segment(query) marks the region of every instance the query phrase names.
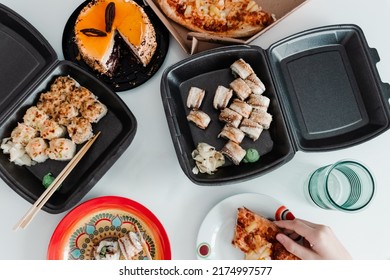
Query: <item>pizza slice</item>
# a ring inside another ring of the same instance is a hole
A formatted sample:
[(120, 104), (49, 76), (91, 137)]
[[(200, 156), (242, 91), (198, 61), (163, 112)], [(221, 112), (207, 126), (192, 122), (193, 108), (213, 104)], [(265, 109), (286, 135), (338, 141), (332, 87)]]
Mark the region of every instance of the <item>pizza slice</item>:
[(262, 216), (251, 211), (244, 207), (238, 208), (236, 223), (232, 244), (243, 252), (245, 253), (245, 259), (252, 260), (298, 260), (299, 258), (287, 251), (282, 244), (279, 243), (276, 239), (276, 234), (280, 232), (280, 230), (274, 223)]
[(275, 21), (274, 15), (264, 10), (253, 0), (156, 0), (164, 14), (169, 18), (181, 25), (195, 32), (203, 32), (208, 34), (235, 38), (248, 37), (253, 35), (271, 24)]

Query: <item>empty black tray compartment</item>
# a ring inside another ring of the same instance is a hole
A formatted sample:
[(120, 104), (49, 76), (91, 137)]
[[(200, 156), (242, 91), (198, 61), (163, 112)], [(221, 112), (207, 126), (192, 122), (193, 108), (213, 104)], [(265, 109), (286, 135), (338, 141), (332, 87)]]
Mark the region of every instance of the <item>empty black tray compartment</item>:
[[(323, 151), (343, 148), (363, 142), (387, 130), (389, 126), (389, 104), (390, 90), (389, 85), (381, 82), (375, 64), (380, 60), (376, 50), (368, 47), (361, 29), (354, 25), (336, 25), (309, 30), (292, 36), (273, 44), (267, 51), (255, 46), (233, 46), (223, 47), (199, 53), (172, 66), (164, 71), (161, 83), (161, 95), (174, 146), (181, 166), (186, 175), (196, 184), (205, 185), (216, 185), (246, 180), (266, 173), (292, 159), (296, 151)], [(228, 86), (234, 78), (229, 67), (237, 58), (242, 58), (249, 63), (267, 88), (264, 94), (272, 100), (268, 111), (273, 117), (270, 129), (264, 131), (256, 142), (247, 139), (240, 145), (246, 149), (252, 147), (260, 151), (261, 157), (258, 162), (250, 164), (241, 163), (237, 167), (229, 162), (212, 175), (191, 172), (195, 164), (190, 154), (199, 142), (206, 142), (219, 150), (227, 141), (217, 137), (224, 124), (218, 120), (219, 112), (212, 107), (212, 102), (217, 85)], [(202, 130), (186, 120), (189, 110), (185, 105), (190, 86), (200, 87), (206, 90), (206, 96), (200, 109), (204, 111), (210, 116), (212, 121), (206, 130)]]
[[(52, 213), (60, 213), (76, 205), (97, 182), (129, 146), (136, 134), (137, 122), (133, 114), (119, 96), (100, 81), (70, 61), (59, 61), (54, 51), (48, 43), (35, 28), (17, 14), (6, 7), (0, 4), (0, 60), (5, 63), (0, 64), (1, 99), (0, 108), (0, 140), (10, 136), (11, 132), (23, 118), (26, 111), (29, 107), (37, 104), (40, 94), (49, 90), (52, 83), (59, 76), (70, 76), (97, 96), (99, 100), (107, 106), (108, 112), (98, 123), (92, 125), (94, 132), (102, 131), (96, 141), (59, 188), (44, 206), (43, 210)], [(29, 202), (34, 203), (45, 190), (42, 184), (42, 177), (50, 172), (56, 177), (68, 162), (49, 160), (29, 167), (16, 165), (9, 161), (9, 155), (0, 151), (0, 176), (11, 188)], [(83, 145), (77, 145), (78, 150)]]
[(389, 125), (388, 84), (382, 84), (374, 64), (380, 60), (376, 50), (369, 47), (360, 28), (354, 25), (336, 25), (309, 30), (287, 38), (273, 45), (269, 50), (270, 63), (279, 95), (286, 113), (286, 121), (289, 125), (299, 150), (314, 151), (336, 149), (353, 145), (372, 138), (387, 129)]

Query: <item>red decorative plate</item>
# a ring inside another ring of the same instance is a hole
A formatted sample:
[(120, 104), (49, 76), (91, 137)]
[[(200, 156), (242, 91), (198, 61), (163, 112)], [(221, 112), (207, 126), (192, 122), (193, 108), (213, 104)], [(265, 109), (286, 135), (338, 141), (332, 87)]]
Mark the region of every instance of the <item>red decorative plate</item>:
[[(151, 255), (154, 260), (167, 260), (171, 259), (171, 254), (170, 243), (165, 230), (160, 222), (152, 212), (142, 205), (132, 200), (126, 198), (114, 196), (104, 196), (87, 201), (78, 206), (68, 213), (57, 226), (51, 238), (49, 245), (47, 259), (52, 260), (88, 260), (93, 259), (93, 252), (94, 248), (101, 240), (109, 238), (120, 238), (130, 231), (136, 231), (135, 226), (139, 228), (148, 246)], [(144, 254), (140, 253), (138, 259), (147, 259)]]

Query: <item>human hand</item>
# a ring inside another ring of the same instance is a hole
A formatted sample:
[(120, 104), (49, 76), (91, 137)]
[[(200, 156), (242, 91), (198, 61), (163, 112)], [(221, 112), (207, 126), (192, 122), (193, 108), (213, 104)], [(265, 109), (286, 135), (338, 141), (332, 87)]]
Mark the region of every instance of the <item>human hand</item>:
[[(344, 260), (348, 259), (352, 259), (349, 253), (340, 242), (334, 234), (331, 228), (327, 226), (313, 223), (300, 219), (295, 219), (293, 220), (287, 220), (275, 221), (275, 224), (282, 229), (283, 233), (278, 233), (276, 239), (291, 253), (302, 259), (310, 260), (317, 259), (317, 260), (324, 259), (340, 259)], [(293, 240), (300, 236), (303, 237), (301, 244)]]

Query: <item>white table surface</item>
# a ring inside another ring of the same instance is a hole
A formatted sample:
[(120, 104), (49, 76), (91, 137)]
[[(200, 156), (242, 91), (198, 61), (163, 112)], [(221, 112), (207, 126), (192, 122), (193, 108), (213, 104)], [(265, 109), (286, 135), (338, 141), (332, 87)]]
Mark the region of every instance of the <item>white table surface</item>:
[[(193, 184), (182, 171), (176, 156), (165, 117), (160, 94), (160, 80), (164, 69), (187, 56), (171, 36), (169, 52), (163, 65), (156, 75), (145, 84), (135, 89), (118, 94), (138, 119), (138, 128), (135, 138), (130, 146), (113, 166), (84, 198), (81, 202), (100, 196), (115, 195), (131, 198), (149, 208), (159, 219), (165, 228), (170, 240), (173, 259), (181, 260), (196, 259), (196, 240), (199, 227), (209, 210), (217, 203), (228, 196), (245, 192), (253, 192), (267, 194), (281, 201), (290, 208), (297, 217), (331, 226), (355, 259), (390, 259), (390, 242), (388, 235), (390, 228), (389, 210), (390, 192), (389, 152), (390, 130), (367, 142), (348, 148), (330, 152), (310, 153), (298, 151), (292, 160), (276, 170), (265, 175), (245, 182), (213, 187)], [(390, 2), (386, 0), (375, 0), (370, 2), (359, 0), (310, 0), (297, 10), (253, 42), (263, 48), (291, 34), (311, 28), (330, 24), (351, 23), (359, 25), (363, 30), (370, 46), (378, 50), (381, 60), (377, 66), (383, 82), (390, 82)], [(308, 175), (316, 168), (336, 161), (343, 158), (352, 158), (363, 162), (373, 171), (377, 182), (377, 195), (368, 208), (361, 212), (353, 214), (321, 209), (312, 205), (306, 201), (302, 191), (302, 187)], [(45, 259), (50, 238), (57, 225), (66, 213), (51, 214), (41, 211), (26, 230), (14, 232), (12, 228), (31, 206), (2, 181), (0, 181), (1, 244), (0, 259), (22, 260)], [(63, 29), (69, 16), (84, 0), (62, 1), (36, 0), (32, 2), (19, 0), (2, 0), (1, 2), (17, 12), (33, 24), (51, 44), (57, 53), (59, 59), (63, 59), (61, 43)]]

